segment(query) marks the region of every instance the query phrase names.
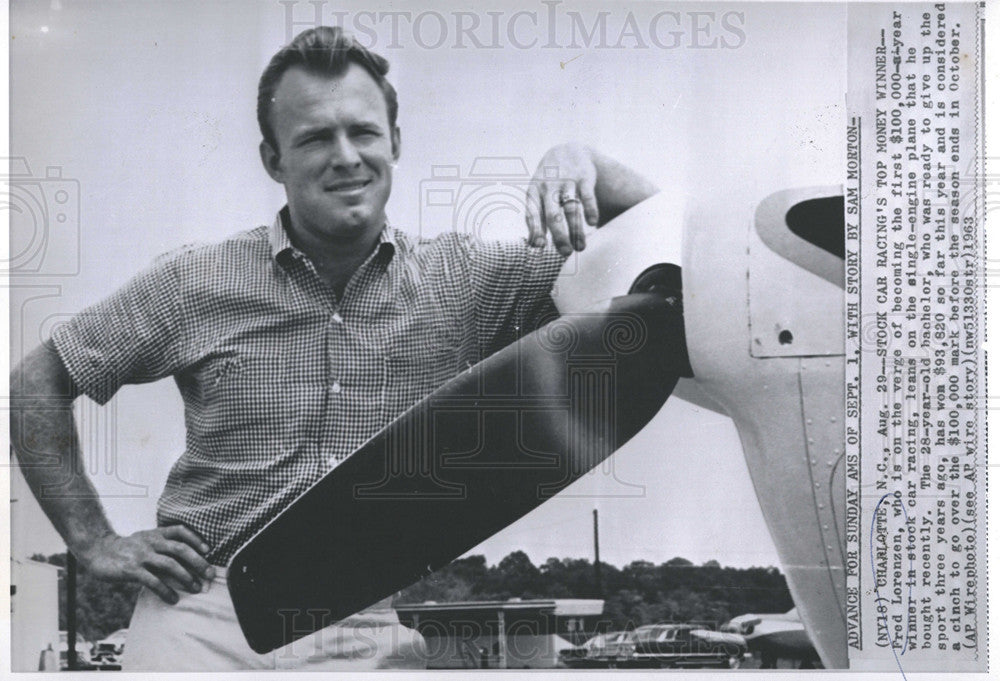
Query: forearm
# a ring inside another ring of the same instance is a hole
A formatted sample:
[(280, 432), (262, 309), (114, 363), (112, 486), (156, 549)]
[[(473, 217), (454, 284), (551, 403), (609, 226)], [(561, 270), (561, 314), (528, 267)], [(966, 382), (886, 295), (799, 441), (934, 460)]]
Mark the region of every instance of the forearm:
[(22, 472), (36, 499), (71, 551), (78, 554), (85, 551), (99, 539), (114, 533), (93, 485), (85, 473), (72, 408), (74, 389), (53, 349), (42, 346), (28, 355), (11, 377), (11, 443)]
[(635, 205), (659, 192), (659, 188), (642, 175), (612, 158), (590, 148), (591, 157), (597, 172), (594, 191), (599, 211), (598, 225), (604, 224)]
[(12, 445), (29, 486), (42, 508), (66, 543), (93, 577), (114, 581), (139, 583), (151, 589), (165, 602), (173, 604), (179, 600), (175, 588), (184, 588), (193, 593), (201, 591), (201, 580), (215, 578), (214, 570), (202, 556), (210, 547), (188, 527), (177, 525), (136, 532), (126, 537), (119, 537), (110, 525), (96, 491), (84, 471), (72, 408), (78, 391), (54, 347), (42, 345), (27, 355), (11, 376), (11, 429)]

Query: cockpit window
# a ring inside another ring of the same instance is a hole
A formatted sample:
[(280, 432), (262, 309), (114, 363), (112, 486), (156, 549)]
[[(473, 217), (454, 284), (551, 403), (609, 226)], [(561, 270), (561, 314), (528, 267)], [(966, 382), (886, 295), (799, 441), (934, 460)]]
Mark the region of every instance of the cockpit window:
[(844, 197), (840, 195), (805, 200), (794, 205), (786, 212), (785, 219), (788, 228), (797, 236), (822, 249), (842, 259), (845, 257), (845, 244)]

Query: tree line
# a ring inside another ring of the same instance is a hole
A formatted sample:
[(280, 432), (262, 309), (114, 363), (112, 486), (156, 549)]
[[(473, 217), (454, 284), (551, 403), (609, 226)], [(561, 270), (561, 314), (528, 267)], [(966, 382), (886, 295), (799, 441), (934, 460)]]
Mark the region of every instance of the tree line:
[[(658, 565), (645, 561), (634, 561), (620, 569), (601, 561), (598, 571), (589, 559), (551, 558), (536, 567), (523, 551), (515, 551), (490, 567), (482, 554), (461, 558), (402, 591), (398, 603), (440, 602), (545, 598), (603, 598), (605, 603), (602, 619), (612, 629), (625, 629), (650, 623), (672, 621), (721, 623), (743, 613), (781, 613), (794, 607), (784, 576), (774, 567), (731, 568), (712, 560), (700, 566), (679, 557)], [(132, 584), (115, 584), (95, 579), (84, 570), (77, 571), (77, 626), (80, 637), (93, 642), (127, 626), (140, 588)], [(59, 580), (60, 628), (66, 630), (66, 570), (61, 571)], [(31, 558), (65, 568), (66, 553), (44, 556), (38, 553)]]
[(719, 624), (744, 613), (784, 613), (794, 606), (784, 575), (775, 567), (731, 568), (711, 560), (700, 567), (679, 556), (659, 565), (646, 561), (635, 561), (620, 569), (604, 562), (600, 563), (599, 575), (592, 562), (585, 559), (551, 558), (536, 567), (523, 551), (514, 551), (494, 566), (486, 566), (485, 556), (477, 555), (459, 559), (404, 590), (398, 602), (417, 603), (428, 600), (447, 602), (470, 600), (505, 600), (511, 598), (601, 598), (605, 601), (602, 619), (612, 629), (625, 629), (657, 622), (713, 622)]

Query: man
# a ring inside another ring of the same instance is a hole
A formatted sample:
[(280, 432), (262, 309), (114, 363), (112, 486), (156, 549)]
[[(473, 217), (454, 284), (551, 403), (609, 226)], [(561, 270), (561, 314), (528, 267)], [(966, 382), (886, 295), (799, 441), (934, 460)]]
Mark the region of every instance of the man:
[[(598, 225), (657, 191), (632, 171), (584, 147), (568, 145), (548, 151), (540, 166), (559, 168), (557, 180), (537, 179), (528, 195), (529, 242), (491, 243), (451, 232), (434, 239), (414, 239), (388, 225), (384, 211), (401, 145), (395, 91), (385, 78), (389, 64), (336, 29), (324, 27), (306, 31), (276, 54), (261, 77), (258, 100), (262, 162), (268, 174), (286, 188), (287, 203), (271, 226), (246, 231), (215, 245), (183, 248), (165, 255), (107, 299), (85, 310), (25, 357), (12, 376), (12, 438), (26, 478), (51, 521), (87, 571), (103, 579), (139, 583), (144, 587), (131, 622), (126, 669), (207, 671), (278, 668), (364, 669), (421, 665), (419, 636), (401, 626), (384, 603), (264, 657), (251, 651), (242, 636), (222, 580), (227, 563), (239, 546), (386, 423), (451, 377), (531, 329), (554, 310), (548, 294), (565, 255), (585, 247), (584, 224)], [(103, 404), (124, 384), (150, 381), (173, 375), (186, 405), (187, 448), (171, 470), (158, 505), (157, 528), (125, 536), (116, 535), (82, 466), (70, 405), (82, 393)]]

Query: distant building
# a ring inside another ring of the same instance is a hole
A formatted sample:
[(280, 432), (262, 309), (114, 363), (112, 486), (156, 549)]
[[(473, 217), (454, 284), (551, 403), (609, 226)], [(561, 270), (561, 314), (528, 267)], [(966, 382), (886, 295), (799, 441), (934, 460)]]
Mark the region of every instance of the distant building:
[(420, 632), (426, 641), (429, 669), (492, 668), (508, 669), (531, 668), (554, 668), (561, 650), (581, 643), (595, 634), (603, 611), (604, 601), (597, 599), (545, 599), (531, 600), (511, 599), (506, 601), (474, 601), (439, 603), (431, 601), (415, 604), (398, 605), (395, 609), (402, 623)]
[(39, 671), (40, 655), (48, 648), (56, 652), (60, 647), (58, 585), (59, 567), (36, 561), (11, 558), (11, 671), (16, 672)]

